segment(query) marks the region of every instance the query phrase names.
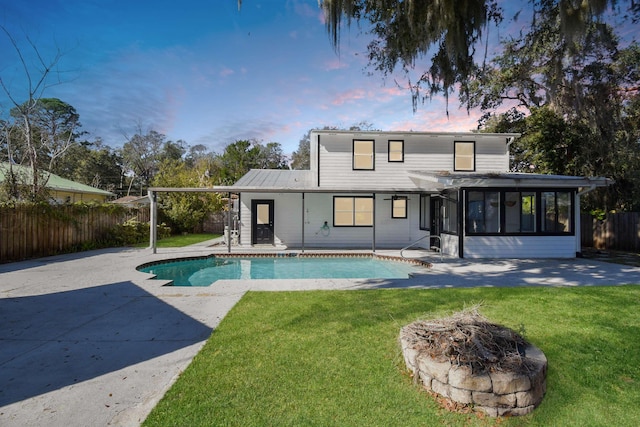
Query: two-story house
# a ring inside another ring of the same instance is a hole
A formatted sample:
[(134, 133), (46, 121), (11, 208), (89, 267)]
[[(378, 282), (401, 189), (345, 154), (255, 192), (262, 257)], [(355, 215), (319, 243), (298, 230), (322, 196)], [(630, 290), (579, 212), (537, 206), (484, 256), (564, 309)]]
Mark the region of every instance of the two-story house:
[(515, 173), (509, 173), (509, 147), (520, 134), (393, 132), (360, 132), (320, 130), (311, 132), (310, 170), (251, 170), (232, 186), (217, 189), (239, 194), (238, 241), (243, 246), (272, 245), (294, 248), (388, 248), (399, 249), (414, 244), (424, 247), (438, 247), (445, 254), (466, 258), (574, 258), (580, 251), (579, 222), (580, 196), (597, 187), (611, 184), (609, 179)]

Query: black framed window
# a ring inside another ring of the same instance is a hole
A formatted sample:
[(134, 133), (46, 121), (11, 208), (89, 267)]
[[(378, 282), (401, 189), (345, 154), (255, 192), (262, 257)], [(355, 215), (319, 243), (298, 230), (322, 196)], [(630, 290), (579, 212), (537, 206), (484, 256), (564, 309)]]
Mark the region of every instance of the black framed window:
[(420, 194), (420, 211), (419, 226), (420, 230), (430, 230), (430, 206), (431, 208), (430, 201), (430, 195), (426, 194)]
[(541, 212), (543, 216), (541, 223), (541, 232), (559, 233), (568, 232), (571, 228), (572, 223), (571, 219), (572, 215), (571, 200), (570, 194), (566, 192), (552, 191), (546, 191), (541, 193)]
[(334, 204), (334, 227), (368, 227), (373, 226), (374, 210), (374, 201), (373, 197), (334, 196), (333, 202)]
[(405, 196), (393, 196), (391, 202), (392, 200), (392, 213), (391, 217), (395, 219), (402, 219), (407, 218), (408, 198)]
[(475, 171), (475, 142), (455, 141), (454, 144), (454, 171)]
[(388, 140), (388, 162), (404, 162), (404, 140)]
[(353, 170), (374, 170), (375, 160), (375, 140), (353, 140), (353, 162), (352, 164)]
[(573, 202), (574, 190), (532, 190), (522, 191), (514, 189), (474, 189), (466, 192), (466, 232), (470, 235), (520, 234), (541, 235), (555, 234), (560, 235), (574, 234), (574, 213)]

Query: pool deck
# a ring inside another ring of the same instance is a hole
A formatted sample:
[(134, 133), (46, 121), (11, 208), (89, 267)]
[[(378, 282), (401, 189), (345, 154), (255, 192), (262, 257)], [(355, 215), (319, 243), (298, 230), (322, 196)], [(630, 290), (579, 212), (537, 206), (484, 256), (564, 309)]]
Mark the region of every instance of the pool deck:
[[(208, 288), (182, 288), (162, 286), (165, 282), (149, 279), (150, 275), (134, 270), (137, 265), (158, 260), (227, 253), (227, 246), (211, 246), (212, 241), (179, 249), (158, 249), (156, 255), (149, 249), (110, 249), (71, 254), (0, 265), (0, 426), (138, 426), (193, 358), (222, 319), (247, 291), (291, 291), (325, 289), (438, 288), (451, 287), (558, 286), (601, 286), (631, 283), (640, 284), (640, 268), (582, 259), (502, 260), (464, 260), (449, 258), (423, 251), (406, 251), (408, 257), (421, 258), (434, 264), (431, 269), (418, 269), (412, 279), (335, 279), (220, 281)], [(247, 248), (232, 247), (234, 253), (293, 252), (282, 248)], [(378, 255), (399, 256), (399, 251), (377, 250)], [(338, 251), (306, 249), (306, 253), (332, 254)], [(356, 250), (347, 252), (367, 253), (371, 251)]]

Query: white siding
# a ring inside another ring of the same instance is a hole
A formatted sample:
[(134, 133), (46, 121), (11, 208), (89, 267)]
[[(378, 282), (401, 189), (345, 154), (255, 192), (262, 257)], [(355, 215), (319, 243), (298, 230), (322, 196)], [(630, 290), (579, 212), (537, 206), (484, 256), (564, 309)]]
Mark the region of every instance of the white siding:
[[(330, 187), (334, 188), (347, 187), (351, 189), (378, 187), (383, 188), (405, 189), (416, 188), (405, 172), (413, 170), (436, 171), (453, 171), (454, 141), (474, 141), (476, 149), (476, 172), (508, 172), (508, 149), (505, 138), (495, 136), (467, 135), (460, 136), (411, 133), (404, 134), (368, 133), (320, 133), (320, 148), (318, 148), (318, 134), (312, 134), (311, 146), (311, 168), (314, 172), (314, 180), (319, 176), (320, 187)], [(375, 140), (375, 170), (353, 170), (352, 157), (353, 139)], [(388, 141), (390, 140), (404, 140), (404, 162), (388, 162)], [(316, 173), (319, 160), (320, 174)]]
[(576, 254), (575, 247), (575, 236), (468, 236), (464, 238), (464, 258), (575, 258)]
[(459, 255), (459, 236), (455, 235), (445, 234), (441, 234), (441, 249), (442, 253), (449, 256), (458, 257)]
[(274, 245), (296, 246), (301, 243), (302, 215), (302, 195), (299, 193), (242, 193), (241, 198), (240, 211), (240, 244), (250, 246), (252, 241), (251, 236), (252, 226), (251, 209), (251, 204), (252, 200), (274, 200)]
[[(309, 248), (373, 248), (373, 227), (333, 227), (333, 194), (306, 193), (305, 197), (304, 222), (304, 247)], [(251, 199), (274, 200), (274, 240), (276, 245), (282, 245), (292, 248), (302, 247), (302, 197), (300, 193), (273, 194), (243, 193), (241, 199), (240, 228), (240, 244), (251, 246)], [(393, 194), (376, 194), (375, 230), (376, 248), (401, 248), (424, 236), (426, 232), (419, 230), (419, 195), (408, 195), (408, 214), (406, 219), (391, 219), (391, 198)], [(329, 227), (328, 232), (322, 229), (325, 220)], [(357, 192), (349, 195), (358, 196)], [(360, 194), (365, 197), (371, 194)]]

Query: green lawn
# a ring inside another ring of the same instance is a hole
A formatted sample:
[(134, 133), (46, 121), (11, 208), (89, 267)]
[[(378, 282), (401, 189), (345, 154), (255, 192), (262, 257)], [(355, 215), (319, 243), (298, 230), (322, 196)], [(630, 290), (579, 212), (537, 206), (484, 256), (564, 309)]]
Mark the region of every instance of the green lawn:
[[(176, 235), (159, 239), (157, 242), (156, 247), (161, 248), (182, 247), (198, 243), (219, 237), (219, 234), (203, 233), (195, 233), (197, 234)], [(149, 247), (149, 242), (143, 242), (135, 246), (138, 247)]]
[[(640, 417), (640, 286), (551, 288), (493, 288), (471, 289), (282, 292), (249, 292), (232, 310), (214, 332), (202, 350), (145, 421), (144, 426), (550, 426), (636, 426)], [(404, 366), (398, 343), (399, 328), (421, 317), (450, 314), (477, 303), (482, 303), (481, 312), (491, 320), (522, 332), (528, 340), (543, 350), (548, 359), (547, 393), (541, 405), (533, 413), (523, 417), (493, 419), (472, 414), (454, 414), (438, 407), (432, 398), (413, 383)]]

